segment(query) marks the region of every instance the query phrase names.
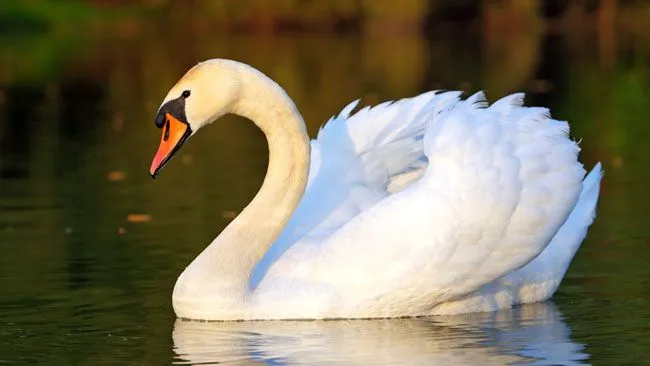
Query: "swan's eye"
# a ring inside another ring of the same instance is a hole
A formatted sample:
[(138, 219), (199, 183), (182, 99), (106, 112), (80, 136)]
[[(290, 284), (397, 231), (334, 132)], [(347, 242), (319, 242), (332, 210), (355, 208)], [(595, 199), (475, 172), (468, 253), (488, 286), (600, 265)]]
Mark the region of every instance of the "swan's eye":
[(190, 90), (186, 90), (182, 92), (182, 96), (183, 98), (187, 98), (189, 97), (191, 93)]
[(167, 141), (169, 138), (170, 124), (169, 119), (167, 119), (164, 128), (164, 132), (163, 141)]

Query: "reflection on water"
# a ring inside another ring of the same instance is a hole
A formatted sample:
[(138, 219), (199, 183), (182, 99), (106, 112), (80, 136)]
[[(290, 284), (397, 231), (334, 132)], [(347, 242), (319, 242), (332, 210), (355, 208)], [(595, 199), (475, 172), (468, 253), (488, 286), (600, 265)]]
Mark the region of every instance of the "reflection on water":
[[(650, 37), (642, 33), (614, 33), (604, 37), (586, 32), (548, 35), (534, 29), (511, 33), (474, 34), (454, 29), (425, 37), (322, 36), (318, 35), (263, 37), (167, 33), (125, 38), (79, 35), (75, 38), (47, 34), (13, 38), (0, 36), (0, 355), (0, 362), (71, 364), (168, 364), (176, 352), (178, 362), (207, 362), (250, 359), (272, 363), (318, 363), (346, 358), (352, 363), (378, 360), (388, 363), (420, 359), (470, 363), (478, 357), (496, 362), (537, 359), (560, 363), (589, 357), (588, 362), (636, 362), (650, 358), (649, 265), (650, 169), (648, 106), (650, 102)], [(241, 118), (226, 118), (192, 139), (154, 184), (147, 171), (160, 136), (151, 119), (168, 88), (196, 61), (214, 57), (234, 58), (255, 65), (283, 85), (301, 110), (313, 136), (325, 120), (357, 97), (366, 103), (409, 96), (434, 88), (486, 89), (491, 99), (515, 90), (529, 91), (528, 101), (550, 107), (555, 117), (571, 121), (573, 137), (583, 140), (581, 158), (588, 167), (601, 160), (606, 171), (597, 218), (554, 300), (565, 317), (548, 304), (504, 312), (463, 317), (362, 322), (248, 323), (211, 324), (174, 322), (170, 296), (176, 276), (252, 197), (265, 174), (267, 148), (260, 132)]]
[(339, 321), (306, 321), (236, 322), (217, 323), (176, 320), (173, 335), (177, 363), (205, 364), (232, 363), (252, 360), (275, 364), (300, 364), (315, 365), (331, 363), (350, 364), (387, 364), (496, 365), (537, 362), (541, 364), (558, 364), (567, 365), (587, 358), (582, 345), (570, 340), (570, 330), (554, 304), (546, 302), (493, 313), (429, 318)]

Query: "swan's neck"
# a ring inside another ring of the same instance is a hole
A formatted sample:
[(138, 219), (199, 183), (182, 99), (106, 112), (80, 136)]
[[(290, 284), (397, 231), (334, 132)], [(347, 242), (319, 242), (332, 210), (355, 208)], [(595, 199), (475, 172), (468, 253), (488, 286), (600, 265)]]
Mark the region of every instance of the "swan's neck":
[(237, 302), (245, 299), (248, 292), (248, 281), (254, 267), (278, 236), (288, 221), (302, 197), (308, 177), (310, 156), (310, 144), (303, 120), (292, 101), (280, 86), (258, 71), (243, 65), (234, 70), (240, 74), (241, 93), (233, 108), (232, 112), (252, 120), (267, 136), (269, 151), (269, 161), (267, 173), (261, 188), (249, 205), (228, 226), (186, 269), (178, 279), (174, 292), (174, 298), (196, 301), (206, 297), (225, 302)]

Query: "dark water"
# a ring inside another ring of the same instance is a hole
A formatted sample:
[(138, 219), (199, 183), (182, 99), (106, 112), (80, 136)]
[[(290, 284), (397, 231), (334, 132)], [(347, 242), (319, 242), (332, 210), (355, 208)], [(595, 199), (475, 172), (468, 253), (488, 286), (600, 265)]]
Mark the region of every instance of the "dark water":
[[(588, 33), (547, 35), (533, 31), (479, 36), (450, 30), (430, 37), (288, 36), (284, 37), (159, 35), (129, 37), (33, 35), (1, 37), (0, 51), (0, 363), (102, 364), (140, 364), (246, 362), (277, 364), (389, 364), (620, 363), (637, 364), (650, 358), (650, 195), (647, 188), (650, 183), (650, 37), (632, 32)], [(170, 297), (176, 276), (252, 197), (265, 174), (266, 146), (261, 134), (244, 119), (228, 118), (195, 137), (154, 183), (147, 172), (160, 135), (151, 118), (168, 89), (194, 62), (213, 57), (235, 58), (256, 66), (284, 85), (306, 118), (312, 135), (327, 118), (358, 97), (367, 103), (409, 96), (431, 89), (485, 90), (492, 99), (520, 89), (530, 92), (528, 101), (551, 107), (555, 117), (571, 121), (574, 138), (582, 140), (581, 160), (589, 167), (601, 160), (606, 171), (597, 219), (552, 303), (540, 304), (495, 313), (427, 319), (333, 322), (285, 322), (212, 324), (175, 322)]]

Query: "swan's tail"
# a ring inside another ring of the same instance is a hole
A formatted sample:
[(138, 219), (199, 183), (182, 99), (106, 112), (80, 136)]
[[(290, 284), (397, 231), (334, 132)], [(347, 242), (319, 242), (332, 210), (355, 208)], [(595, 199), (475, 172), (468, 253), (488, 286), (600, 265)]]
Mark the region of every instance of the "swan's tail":
[[(533, 269), (545, 274), (556, 284), (547, 290), (549, 292), (537, 301), (542, 301), (552, 296), (565, 274), (575, 254), (586, 236), (587, 230), (594, 220), (596, 213), (596, 205), (599, 197), (600, 183), (603, 174), (601, 164), (597, 163), (596, 165), (583, 181), (583, 186), (577, 203), (574, 209), (544, 251), (535, 259), (522, 269), (523, 270), (530, 265), (538, 265), (538, 267)], [(540, 263), (536, 263), (539, 259)]]

